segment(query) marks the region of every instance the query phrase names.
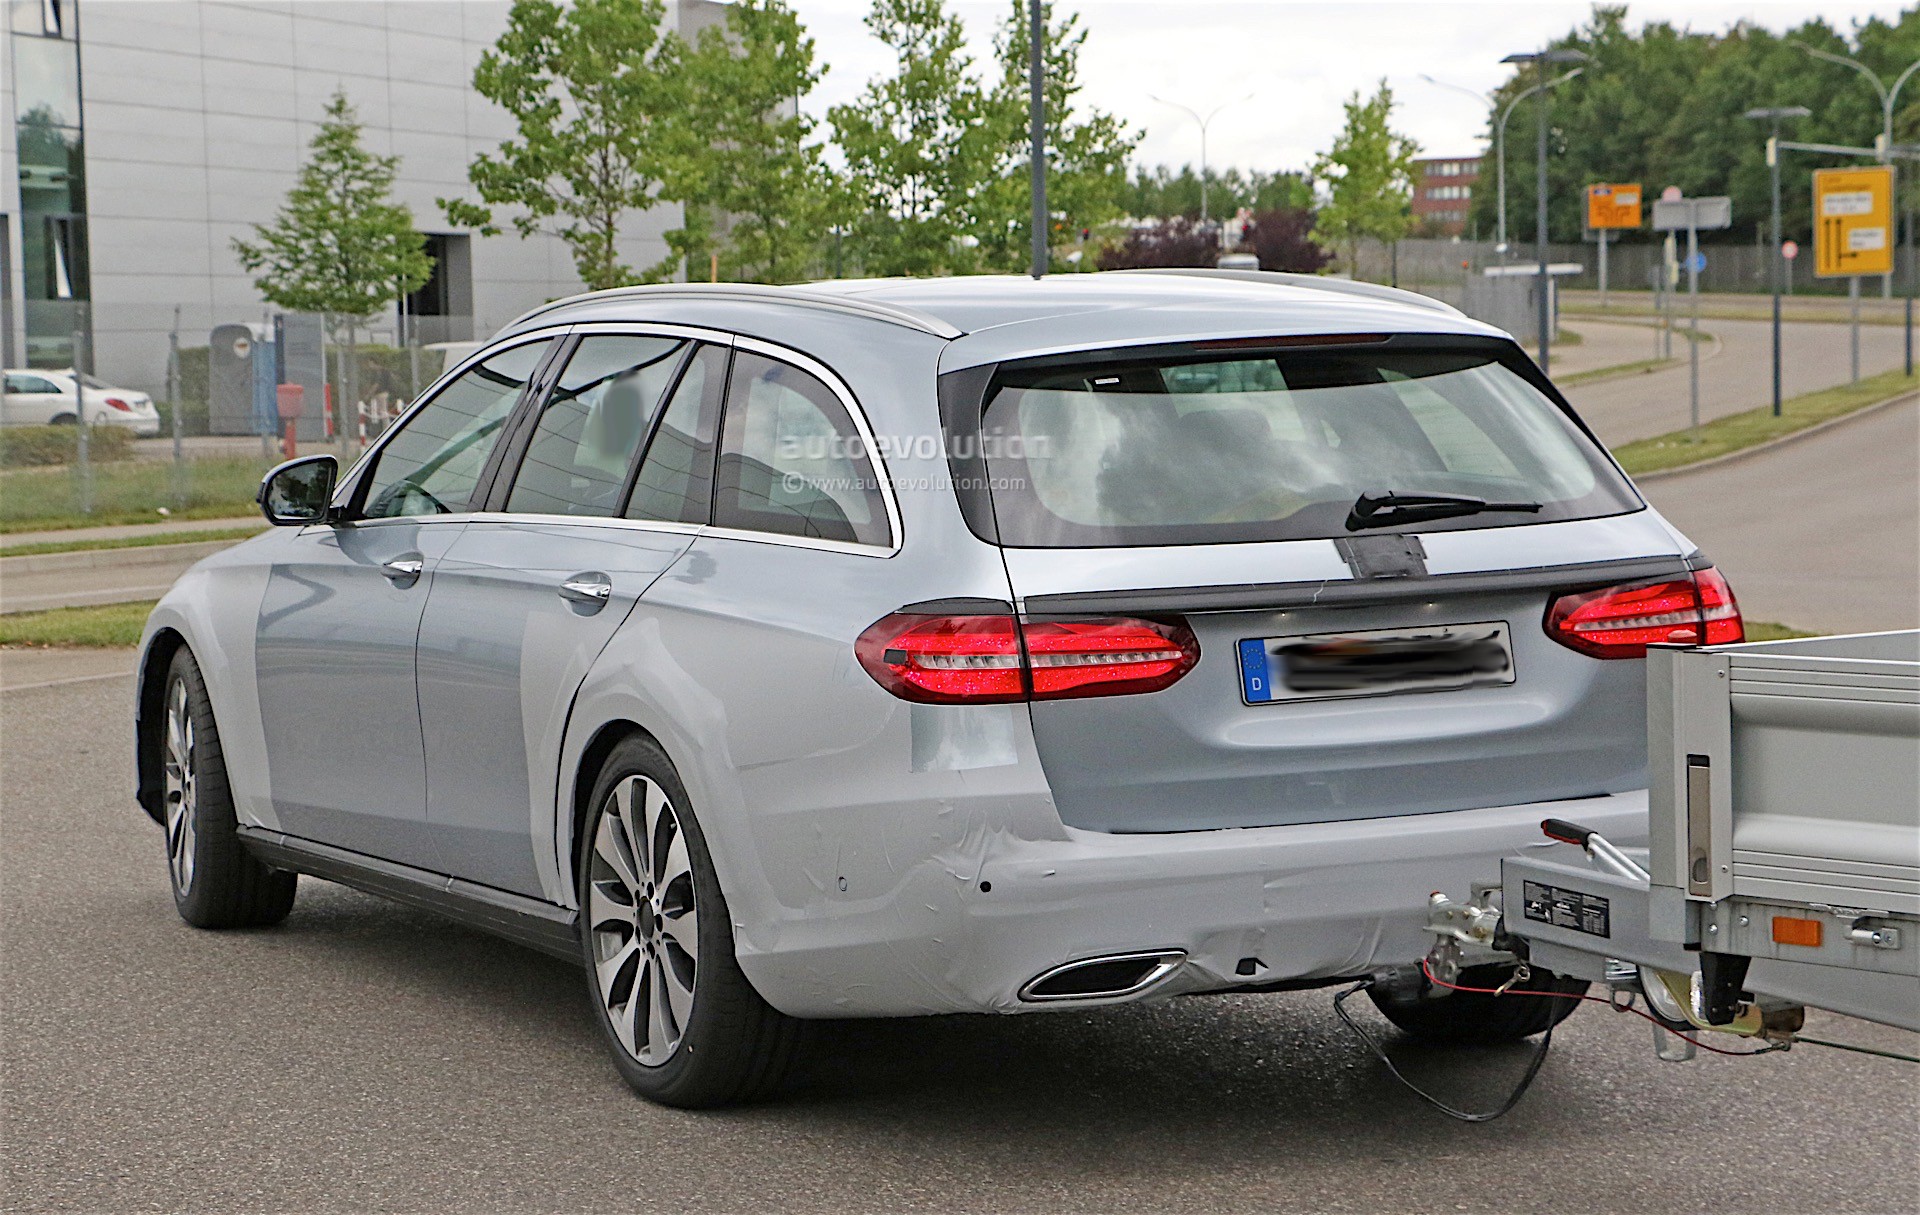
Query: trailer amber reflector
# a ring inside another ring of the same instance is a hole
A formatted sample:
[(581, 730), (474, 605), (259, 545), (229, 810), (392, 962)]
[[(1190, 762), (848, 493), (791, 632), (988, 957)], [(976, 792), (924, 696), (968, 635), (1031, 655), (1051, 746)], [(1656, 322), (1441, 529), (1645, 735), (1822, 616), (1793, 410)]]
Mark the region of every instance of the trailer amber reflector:
[(1779, 916), (1774, 916), (1772, 922), (1772, 938), (1775, 943), (1813, 947), (1820, 947), (1822, 940), (1822, 924), (1821, 920)]

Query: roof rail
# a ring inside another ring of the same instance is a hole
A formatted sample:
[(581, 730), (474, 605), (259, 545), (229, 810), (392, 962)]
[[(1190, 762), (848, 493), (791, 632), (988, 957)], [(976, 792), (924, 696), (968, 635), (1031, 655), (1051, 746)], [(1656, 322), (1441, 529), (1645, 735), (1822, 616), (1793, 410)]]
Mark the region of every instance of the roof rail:
[(1151, 274), (1167, 274), (1211, 278), (1223, 278), (1272, 285), (1292, 286), (1394, 302), (1453, 315), (1464, 315), (1456, 308), (1432, 297), (1401, 289), (1378, 284), (1309, 274), (1225, 268), (1142, 268), (1118, 271), (1122, 273)]
[(949, 340), (963, 336), (964, 331), (923, 312), (862, 297), (808, 292), (801, 286), (774, 286), (732, 283), (693, 283), (631, 286), (584, 293), (545, 303), (523, 314), (502, 328), (503, 333), (521, 326), (542, 315), (589, 302), (634, 298), (651, 299), (730, 299), (788, 304), (837, 312), (890, 323)]

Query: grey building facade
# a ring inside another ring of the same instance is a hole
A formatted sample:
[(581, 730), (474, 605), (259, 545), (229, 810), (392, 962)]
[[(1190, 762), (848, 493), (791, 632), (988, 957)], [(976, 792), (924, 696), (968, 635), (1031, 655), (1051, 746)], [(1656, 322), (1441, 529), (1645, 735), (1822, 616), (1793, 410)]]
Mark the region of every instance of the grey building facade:
[[(471, 196), (465, 166), (513, 133), (511, 118), (469, 87), (476, 61), (506, 27), (506, 0), (0, 0), (0, 300), (4, 365), (69, 366), (79, 343), (102, 378), (136, 388), (161, 389), (169, 334), (177, 324), (183, 345), (199, 345), (215, 324), (261, 320), (269, 309), (235, 259), (231, 244), (280, 208), (333, 91), (342, 89), (356, 108), (370, 149), (401, 158), (395, 196), (411, 209), (439, 264), (433, 282), (370, 327), (372, 340), (458, 340), (480, 337), (532, 305), (582, 289), (566, 246), (555, 237), (486, 236), (449, 225), (436, 199)], [(679, 223), (678, 209), (663, 206), (630, 219), (621, 254), (630, 266), (655, 264), (668, 253), (660, 234)], [(725, 6), (706, 0), (668, 0), (668, 23), (686, 34), (722, 18)]]

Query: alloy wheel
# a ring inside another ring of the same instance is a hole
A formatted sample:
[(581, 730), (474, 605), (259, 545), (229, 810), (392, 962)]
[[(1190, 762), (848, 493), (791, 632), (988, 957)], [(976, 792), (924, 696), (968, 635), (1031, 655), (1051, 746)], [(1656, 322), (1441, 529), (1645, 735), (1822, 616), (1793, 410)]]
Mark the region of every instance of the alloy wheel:
[(184, 895), (190, 890), (195, 866), (197, 783), (195, 768), (195, 732), (186, 682), (177, 678), (170, 686), (167, 699), (164, 751), (165, 825), (170, 872), (176, 891)]
[(664, 789), (649, 778), (635, 774), (616, 783), (599, 818), (589, 863), (586, 905), (597, 991), (620, 1045), (644, 1066), (663, 1065), (679, 1047), (693, 1011), (698, 955), (698, 925), (693, 874), (685, 834)]

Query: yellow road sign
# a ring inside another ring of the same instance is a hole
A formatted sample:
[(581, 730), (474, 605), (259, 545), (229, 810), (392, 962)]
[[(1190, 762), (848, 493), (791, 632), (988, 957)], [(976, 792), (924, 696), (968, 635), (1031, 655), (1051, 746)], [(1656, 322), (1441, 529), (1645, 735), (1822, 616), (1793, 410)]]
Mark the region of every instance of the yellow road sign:
[(1640, 184), (1602, 184), (1591, 184), (1587, 188), (1587, 227), (1595, 230), (1618, 229), (1637, 229), (1642, 223), (1642, 190)]
[(1813, 205), (1815, 236), (1815, 274), (1820, 277), (1843, 277), (1890, 274), (1893, 268), (1893, 243), (1892, 219), (1893, 167), (1884, 165), (1864, 168), (1814, 170), (1813, 179)]

